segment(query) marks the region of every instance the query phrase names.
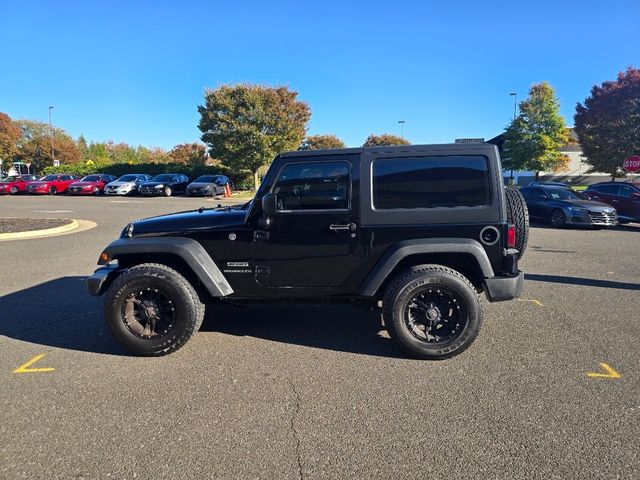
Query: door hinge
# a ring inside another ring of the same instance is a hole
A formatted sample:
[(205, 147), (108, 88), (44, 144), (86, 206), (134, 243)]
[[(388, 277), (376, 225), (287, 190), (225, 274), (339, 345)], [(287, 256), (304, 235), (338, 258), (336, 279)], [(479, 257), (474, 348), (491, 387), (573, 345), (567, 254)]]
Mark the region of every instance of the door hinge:
[(264, 266), (256, 266), (256, 274), (270, 274), (271, 272), (271, 271), (270, 267)]
[(267, 231), (255, 230), (254, 233), (254, 241), (261, 240), (268, 240), (270, 237), (270, 233)]

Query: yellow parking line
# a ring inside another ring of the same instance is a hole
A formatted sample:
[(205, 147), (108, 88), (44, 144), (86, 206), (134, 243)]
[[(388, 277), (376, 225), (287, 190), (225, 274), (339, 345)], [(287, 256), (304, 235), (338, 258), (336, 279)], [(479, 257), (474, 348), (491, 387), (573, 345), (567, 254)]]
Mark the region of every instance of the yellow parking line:
[(544, 306), (539, 300), (533, 299), (525, 299), (519, 298), (517, 299), (518, 301), (534, 303), (536, 305), (540, 307), (544, 307)]
[(45, 354), (41, 354), (34, 357), (14, 370), (13, 373), (37, 373), (50, 372), (55, 371), (55, 368), (48, 367), (40, 368), (28, 368), (32, 365), (41, 359), (45, 356)]

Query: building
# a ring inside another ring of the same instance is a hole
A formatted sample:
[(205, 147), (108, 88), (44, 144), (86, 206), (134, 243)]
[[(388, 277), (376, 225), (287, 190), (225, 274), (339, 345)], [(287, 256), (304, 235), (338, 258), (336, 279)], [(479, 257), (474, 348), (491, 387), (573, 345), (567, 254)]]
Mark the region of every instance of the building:
[[(582, 151), (573, 128), (570, 128), (570, 134), (571, 142), (560, 149), (560, 152), (568, 156), (570, 160), (567, 170), (560, 172), (540, 172), (539, 177), (539, 181), (552, 181), (563, 182), (575, 185), (587, 185), (599, 182), (611, 180), (611, 176), (606, 173), (587, 173), (591, 167), (582, 155)], [(526, 185), (535, 180), (535, 172), (527, 171), (513, 171), (513, 177), (515, 185)], [(503, 150), (504, 142), (503, 133), (487, 141), (487, 142), (497, 145), (501, 153), (504, 157)], [(511, 177), (511, 171), (503, 171), (507, 183)]]

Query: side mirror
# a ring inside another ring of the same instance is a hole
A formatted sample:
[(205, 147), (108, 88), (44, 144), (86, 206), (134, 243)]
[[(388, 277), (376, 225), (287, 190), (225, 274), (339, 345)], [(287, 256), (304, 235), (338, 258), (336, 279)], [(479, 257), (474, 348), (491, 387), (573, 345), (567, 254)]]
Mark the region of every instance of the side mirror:
[(264, 213), (271, 216), (276, 214), (277, 195), (273, 193), (268, 193), (263, 196), (262, 201), (262, 208)]

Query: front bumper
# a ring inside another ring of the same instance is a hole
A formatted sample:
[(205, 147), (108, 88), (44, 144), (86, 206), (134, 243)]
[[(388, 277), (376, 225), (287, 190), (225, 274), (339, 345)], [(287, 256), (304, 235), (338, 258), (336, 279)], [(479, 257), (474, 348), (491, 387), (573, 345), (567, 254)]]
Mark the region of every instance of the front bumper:
[(574, 212), (566, 209), (564, 211), (566, 218), (566, 225), (585, 226), (616, 226), (618, 223), (617, 215), (615, 211), (611, 213), (599, 211)]
[(517, 273), (503, 276), (498, 276), (490, 278), (486, 278), (484, 281), (484, 290), (488, 300), (492, 302), (511, 300), (520, 296), (523, 289), (524, 273), (518, 270)]
[(114, 264), (115, 265), (108, 265), (97, 269), (94, 274), (87, 278), (86, 283), (89, 294), (93, 296), (99, 296), (103, 294), (120, 272), (118, 265)]

